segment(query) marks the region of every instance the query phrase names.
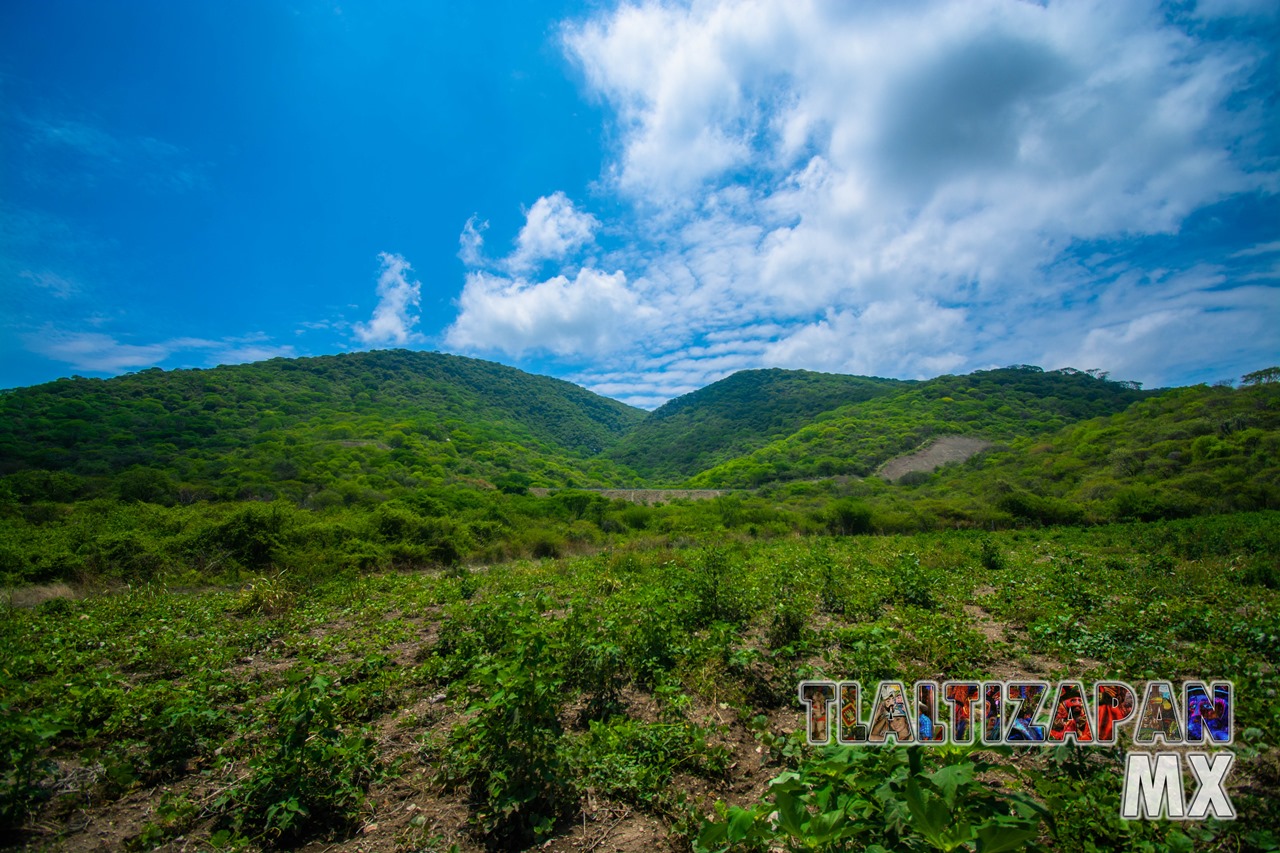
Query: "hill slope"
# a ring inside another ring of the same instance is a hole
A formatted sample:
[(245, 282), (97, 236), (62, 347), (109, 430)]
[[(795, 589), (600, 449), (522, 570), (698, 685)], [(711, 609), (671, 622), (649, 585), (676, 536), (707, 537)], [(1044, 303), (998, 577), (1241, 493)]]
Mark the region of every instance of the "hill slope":
[(86, 488), (86, 482), (130, 472), (138, 491), (173, 489), (185, 484), (226, 497), (300, 496), (340, 484), (383, 490), (415, 481), (460, 477), (494, 480), (513, 471), (536, 483), (559, 485), (576, 482), (627, 484), (631, 478), (607, 460), (588, 462), (646, 416), (644, 412), (563, 381), (461, 356), (400, 350), (272, 361), (204, 370), (147, 371), (106, 380), (76, 378), (0, 394), (0, 474), (40, 468), (65, 475), (44, 483), (53, 492)]
[(709, 468), (688, 480), (696, 488), (749, 487), (773, 481), (816, 478), (842, 474), (867, 476), (881, 463), (917, 448), (935, 436), (954, 434), (1006, 439), (1051, 431), (1076, 421), (1117, 412), (1154, 392), (1143, 392), (1130, 383), (1112, 382), (1075, 370), (1045, 372), (1038, 368), (1021, 366), (939, 378), (890, 389), (888, 393), (823, 414), (793, 434), (771, 442), (749, 454)]
[(808, 424), (822, 412), (897, 391), (912, 384), (896, 380), (818, 373), (800, 370), (765, 369), (741, 371), (701, 389), (669, 401), (620, 440), (606, 455), (646, 476), (661, 481), (679, 481), (709, 467), (747, 453)]
[(939, 474), (915, 491), (914, 499), (972, 506), (983, 502), (1024, 522), (1073, 523), (1088, 520), (1151, 520), (1214, 513), (1280, 508), (1280, 383), (1235, 389), (1203, 386), (1174, 389), (1136, 404), (1121, 413), (1077, 423), (1050, 434), (1023, 438), (966, 465)]

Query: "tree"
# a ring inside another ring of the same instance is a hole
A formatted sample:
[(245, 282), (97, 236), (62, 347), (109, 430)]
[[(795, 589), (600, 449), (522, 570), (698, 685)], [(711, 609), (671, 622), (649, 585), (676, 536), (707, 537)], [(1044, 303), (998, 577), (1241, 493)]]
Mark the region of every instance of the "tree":
[(1274, 366), (1245, 374), (1241, 380), (1241, 385), (1259, 385), (1280, 382), (1280, 366)]

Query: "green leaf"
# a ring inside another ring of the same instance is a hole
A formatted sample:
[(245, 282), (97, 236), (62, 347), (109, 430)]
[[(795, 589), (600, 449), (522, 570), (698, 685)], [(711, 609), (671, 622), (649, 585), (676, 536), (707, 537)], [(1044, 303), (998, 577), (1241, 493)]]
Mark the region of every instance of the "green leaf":
[(809, 816), (800, 800), (787, 791), (779, 791), (776, 795), (775, 802), (777, 809), (779, 825), (794, 837), (801, 838), (805, 835), (804, 825)]
[(755, 818), (754, 812), (734, 806), (729, 812), (726, 837), (729, 842), (738, 842), (747, 839), (754, 828)]
[(939, 789), (948, 807), (954, 809), (956, 801), (957, 792), (959, 788), (972, 782), (975, 774), (975, 770), (972, 764), (955, 764), (941, 769), (931, 774), (926, 774), (926, 778)]
[(915, 822), (914, 826), (937, 847), (946, 835), (946, 831), (952, 820), (952, 813), (941, 799), (925, 791), (912, 779), (907, 782), (904, 798)]

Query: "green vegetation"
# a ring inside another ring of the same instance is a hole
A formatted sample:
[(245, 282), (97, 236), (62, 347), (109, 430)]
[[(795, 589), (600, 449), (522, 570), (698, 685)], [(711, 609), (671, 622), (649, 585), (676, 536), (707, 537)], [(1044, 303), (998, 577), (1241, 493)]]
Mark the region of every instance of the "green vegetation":
[[(176, 842), (240, 849), (275, 848), (367, 835), (387, 850), (522, 849), (547, 842), (598, 848), (627, 826), (632, 849), (651, 849), (657, 831), (678, 848), (701, 850), (1270, 850), (1280, 843), (1275, 655), (1280, 619), (1280, 386), (1270, 369), (1252, 372), (1241, 386), (1146, 391), (1096, 375), (1022, 367), (909, 383), (774, 370), (744, 373), (646, 415), (572, 386), (466, 358), (392, 351), (54, 384), (0, 394), (0, 829), (24, 844), (148, 849)], [(903, 679), (1012, 676), (1060, 679), (1232, 678), (1237, 688), (1236, 823), (1122, 823), (1117, 753), (1097, 749), (809, 749), (794, 694), (800, 678)], [(887, 459), (947, 433), (994, 440), (988, 452), (894, 484), (868, 475)], [(687, 477), (687, 484), (755, 486), (708, 499), (638, 505), (584, 488)]]
[(606, 455), (655, 482), (674, 483), (784, 437), (812, 421), (819, 414), (850, 404), (889, 394), (914, 384), (894, 380), (827, 374), (796, 370), (743, 370), (706, 387), (669, 401), (632, 429)]
[(78, 378), (0, 393), (0, 469), (11, 491), (21, 498), (63, 501), (101, 495), (166, 504), (213, 500), (282, 498), (313, 507), (380, 501), (407, 488), (450, 481), (481, 483), (520, 490), (530, 485), (628, 484), (632, 475), (597, 457), (646, 414), (565, 382), (474, 359), (436, 353), (386, 351), (302, 359), (285, 359), (205, 370), (149, 371), (108, 380)]
[(866, 477), (885, 461), (918, 448), (934, 437), (956, 434), (1002, 439), (1047, 433), (1079, 420), (1118, 412), (1151, 393), (1139, 391), (1133, 383), (1111, 382), (1099, 376), (1072, 370), (1045, 372), (1037, 368), (1022, 366), (958, 376), (944, 376), (824, 413), (806, 426), (751, 453), (712, 467), (691, 478), (689, 484), (701, 488), (748, 487), (779, 481), (822, 478), (845, 474)]
[[(119, 820), (115, 844), (143, 849), (180, 836), (234, 845), (283, 846), (378, 825), (405, 850), (449, 843), (516, 847), (582, 832), (583, 817), (612, 802), (613, 813), (657, 822), (671, 838), (706, 849), (823, 849), (878, 844), (888, 849), (948, 849), (978, 841), (984, 850), (1016, 841), (1071, 851), (1086, 837), (1109, 849), (1266, 849), (1280, 825), (1271, 792), (1278, 755), (1267, 734), (1280, 728), (1271, 658), (1280, 629), (1280, 592), (1261, 582), (1256, 569), (1280, 553), (1280, 516), (1262, 513), (1090, 528), (794, 539), (734, 545), (715, 535), (680, 549), (630, 547), (564, 560), (506, 562), (481, 571), (346, 574), (289, 585), (287, 596), (254, 587), (185, 591), (152, 584), (6, 611), (0, 623), (4, 818), (30, 841), (82, 838), (68, 816), (83, 809), (89, 833)], [(1122, 823), (1118, 818), (1119, 762), (1106, 750), (809, 749), (794, 696), (799, 678), (984, 677), (1011, 672), (1052, 679), (1222, 677), (1237, 683), (1240, 768), (1231, 792), (1242, 819), (1234, 823)], [(140, 796), (151, 800), (147, 813), (124, 808)]]
[(899, 505), (939, 514), (954, 523), (1046, 524), (1114, 520), (1151, 520), (1280, 507), (1280, 391), (1272, 384), (1236, 389), (1204, 386), (1168, 391), (1113, 416), (1089, 420), (1047, 435), (1019, 439), (968, 463), (923, 479)]

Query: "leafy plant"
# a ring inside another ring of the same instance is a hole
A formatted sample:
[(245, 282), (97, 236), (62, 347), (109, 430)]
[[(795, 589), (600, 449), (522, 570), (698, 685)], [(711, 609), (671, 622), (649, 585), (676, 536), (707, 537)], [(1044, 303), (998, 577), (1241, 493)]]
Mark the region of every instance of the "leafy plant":
[(710, 732), (703, 727), (684, 723), (644, 723), (620, 717), (605, 722), (591, 721), (589, 732), (570, 741), (565, 750), (566, 759), (580, 789), (592, 791), (604, 797), (637, 805), (651, 811), (674, 814), (678, 803), (669, 786), (672, 776), (679, 771), (710, 775), (722, 773), (727, 765), (728, 749), (709, 745)]
[(1044, 807), (1019, 793), (998, 794), (977, 778), (1004, 769), (969, 750), (948, 747), (927, 753), (941, 767), (927, 771), (923, 748), (841, 748), (826, 749), (796, 769), (783, 772), (770, 783), (769, 800), (748, 808), (717, 806), (718, 817), (703, 824), (693, 846), (700, 853), (781, 845), (790, 850), (938, 850), (973, 849), (981, 853), (1030, 849), (1040, 833), (1040, 822), (1049, 815)]
[(50, 793), (40, 784), (54, 766), (44, 755), (44, 748), (60, 733), (61, 727), (44, 717), (24, 714), (4, 703), (0, 703), (0, 759), (0, 820), (0, 827), (15, 827), (22, 823), (31, 808)]
[(471, 676), (480, 693), (468, 711), (468, 718), (453, 729), (438, 776), (450, 787), (467, 789), (475, 806), (472, 817), (476, 828), (489, 837), (510, 844), (526, 844), (546, 837), (571, 801), (568, 767), (559, 749), (562, 678), (552, 642), (530, 623), (537, 615), (513, 602), (513, 609), (496, 614), (508, 639), (502, 655), (475, 668)]
[(373, 741), (367, 734), (343, 732), (338, 723), (339, 686), (333, 679), (296, 671), (287, 687), (272, 703), (259, 728), (265, 740), (264, 748), (249, 763), (249, 774), (216, 799), (214, 806), (238, 832), (248, 831), (268, 842), (294, 841), (320, 830), (348, 826), (357, 818), (366, 798), (367, 787), (381, 772)]

